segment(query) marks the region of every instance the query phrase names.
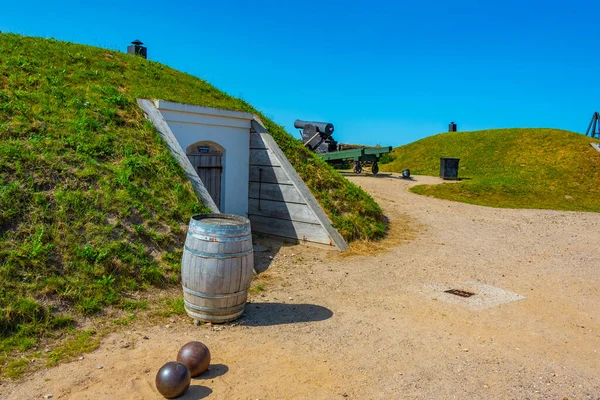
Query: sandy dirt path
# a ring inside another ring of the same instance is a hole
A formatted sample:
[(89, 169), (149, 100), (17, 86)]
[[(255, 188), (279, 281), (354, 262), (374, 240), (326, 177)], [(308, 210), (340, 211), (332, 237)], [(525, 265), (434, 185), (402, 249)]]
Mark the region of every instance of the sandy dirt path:
[[(214, 356), (208, 375), (194, 381), (183, 399), (508, 399), (600, 399), (600, 213), (497, 209), (445, 201), (411, 194), (407, 187), (420, 183), (440, 183), (436, 178), (416, 176), (412, 182), (389, 176), (377, 177), (362, 176), (349, 178), (374, 195), (392, 221), (406, 214), (420, 227), (415, 239), (375, 256), (340, 257), (328, 251), (302, 245), (288, 246), (273, 250), (274, 259), (268, 270), (275, 277), (262, 294), (254, 295), (243, 318), (233, 325), (194, 327), (187, 318), (177, 318), (160, 326), (135, 325), (129, 330), (109, 335), (97, 351), (85, 355), (83, 359), (35, 373), (19, 382), (0, 386), (1, 399), (35, 399), (51, 393), (55, 399), (162, 399), (154, 387), (154, 376), (161, 365), (174, 359), (179, 347), (191, 339), (206, 342)], [(442, 292), (446, 289), (480, 290), (499, 287), (486, 301), (502, 300), (501, 288), (524, 298), (484, 309), (485, 304), (470, 301), (484, 294), (478, 293), (468, 300)]]

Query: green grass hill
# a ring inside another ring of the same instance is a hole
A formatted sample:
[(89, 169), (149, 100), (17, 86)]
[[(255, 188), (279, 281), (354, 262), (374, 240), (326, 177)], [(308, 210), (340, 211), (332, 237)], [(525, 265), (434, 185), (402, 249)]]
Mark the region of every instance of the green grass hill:
[(40, 337), (62, 328), (73, 329), (79, 316), (99, 314), (108, 305), (130, 310), (141, 306), (127, 295), (145, 288), (173, 285), (179, 281), (180, 261), (186, 224), (192, 214), (204, 212), (205, 208), (196, 198), (180, 167), (136, 104), (136, 98), (152, 98), (255, 113), (261, 118), (278, 144), (324, 208), (335, 226), (347, 240), (380, 238), (385, 230), (381, 209), (366, 193), (345, 179), (274, 123), (245, 102), (220, 91), (203, 80), (142, 58), (104, 49), (45, 39), (0, 33), (0, 282), (0, 369), (4, 357), (17, 349), (24, 351), (35, 346)]
[(443, 133), (394, 149), (389, 158), (390, 162), (381, 166), (381, 170), (399, 172), (407, 168), (414, 174), (439, 176), (440, 157), (460, 157), (459, 170), (460, 183), (414, 186), (413, 192), (445, 199), (495, 207), (549, 209), (600, 212), (600, 153), (590, 146), (591, 142), (600, 143), (600, 141), (572, 132), (555, 129), (497, 129), (469, 132)]

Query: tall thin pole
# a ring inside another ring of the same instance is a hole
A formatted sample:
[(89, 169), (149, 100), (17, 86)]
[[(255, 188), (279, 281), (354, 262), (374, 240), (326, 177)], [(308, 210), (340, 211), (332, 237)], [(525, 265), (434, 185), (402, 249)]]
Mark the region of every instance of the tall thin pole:
[[(590, 132), (590, 130), (595, 120), (596, 114), (596, 112), (595, 111), (586, 131), (586, 136), (588, 136)], [(592, 132), (592, 137), (593, 135), (593, 130)]]
[(594, 138), (597, 134), (600, 138), (600, 113), (598, 112), (594, 112), (592, 119), (590, 122), (586, 131), (586, 136), (590, 135), (591, 133), (591, 137)]

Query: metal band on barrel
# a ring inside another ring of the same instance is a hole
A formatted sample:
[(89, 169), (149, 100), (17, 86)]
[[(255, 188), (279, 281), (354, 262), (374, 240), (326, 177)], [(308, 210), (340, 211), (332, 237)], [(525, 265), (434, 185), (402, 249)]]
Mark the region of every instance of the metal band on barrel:
[(191, 249), (184, 244), (184, 250), (189, 252), (189, 253), (198, 257), (207, 258), (220, 259), (235, 258), (244, 256), (252, 254), (253, 250), (252, 248), (243, 252), (235, 253), (223, 254), (211, 253), (199, 252)]
[(218, 313), (233, 311), (239, 311), (241, 307), (242, 308), (244, 307), (245, 303), (245, 302), (239, 305), (234, 307), (224, 308), (208, 308), (199, 306), (192, 304), (185, 300), (184, 299), (184, 304), (185, 306), (197, 311), (208, 312), (220, 312)]
[(217, 236), (230, 236), (230, 237), (242, 235), (247, 235), (251, 230), (249, 221), (247, 219), (239, 217), (243, 220), (248, 221), (237, 225), (216, 225), (204, 223), (200, 221), (192, 219), (188, 227), (188, 231), (191, 231), (197, 233), (202, 233), (210, 235), (213, 234)]
[(218, 236), (220, 237), (202, 235), (194, 233), (188, 230), (187, 235), (192, 237), (192, 238), (210, 242), (233, 242), (249, 240), (252, 238), (252, 234), (246, 234), (243, 236), (237, 236), (233, 235), (229, 236)]
[(190, 289), (185, 286), (181, 286), (183, 287), (183, 291), (190, 294), (201, 298), (210, 299), (220, 299), (239, 296), (240, 295), (246, 295), (248, 290), (227, 294), (208, 294), (195, 291), (194, 291)]

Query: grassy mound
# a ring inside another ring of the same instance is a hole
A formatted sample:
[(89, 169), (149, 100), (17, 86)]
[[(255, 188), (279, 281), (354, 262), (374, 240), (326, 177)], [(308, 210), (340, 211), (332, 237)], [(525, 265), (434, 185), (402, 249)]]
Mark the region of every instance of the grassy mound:
[(147, 287), (173, 284), (179, 281), (179, 265), (185, 232), (182, 228), (192, 214), (206, 211), (196, 198), (180, 167), (136, 104), (135, 98), (153, 98), (255, 113), (259, 115), (288, 158), (328, 213), (334, 224), (347, 240), (378, 238), (385, 230), (380, 208), (369, 196), (302, 147), (300, 143), (249, 105), (218, 90), (204, 81), (142, 58), (93, 47), (0, 33), (0, 282), (0, 355), (18, 347), (24, 350), (33, 346), (40, 335), (53, 329), (72, 326), (77, 315), (99, 313), (107, 304), (127, 309), (137, 307), (127, 294)]
[(381, 166), (381, 170), (399, 172), (407, 167), (414, 174), (439, 176), (440, 157), (460, 157), (459, 172), (460, 184), (422, 185), (412, 188), (413, 192), (440, 198), (494, 207), (551, 209), (600, 212), (600, 154), (590, 146), (590, 142), (600, 142), (576, 133), (554, 129), (498, 129), (470, 132), (445, 133), (426, 138), (405, 146), (394, 149), (391, 155), (392, 161)]

